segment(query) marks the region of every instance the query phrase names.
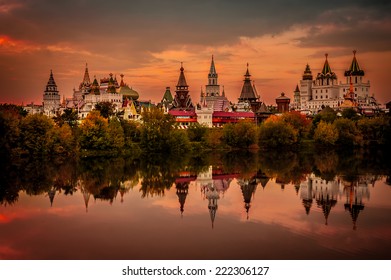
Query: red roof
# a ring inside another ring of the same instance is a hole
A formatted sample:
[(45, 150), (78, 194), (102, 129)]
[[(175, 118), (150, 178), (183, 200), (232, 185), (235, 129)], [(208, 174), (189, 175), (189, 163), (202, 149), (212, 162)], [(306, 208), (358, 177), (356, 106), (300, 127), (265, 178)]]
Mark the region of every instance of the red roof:
[(221, 111), (223, 112), (213, 112), (213, 117), (222, 117), (239, 118), (253, 118), (255, 117), (255, 113), (253, 112), (225, 112)]
[(175, 116), (196, 116), (196, 115), (195, 111), (188, 111), (174, 110), (170, 110), (169, 113), (170, 115)]

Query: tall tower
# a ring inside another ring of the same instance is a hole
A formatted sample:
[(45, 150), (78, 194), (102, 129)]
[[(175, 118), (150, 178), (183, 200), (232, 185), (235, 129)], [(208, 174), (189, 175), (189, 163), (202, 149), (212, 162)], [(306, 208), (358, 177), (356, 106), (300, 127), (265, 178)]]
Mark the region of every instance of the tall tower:
[(365, 75), (365, 73), (360, 67), (356, 57), (356, 49), (353, 52), (353, 58), (349, 69), (345, 71), (344, 75), (346, 78), (346, 83), (341, 85), (341, 89), (340, 96), (343, 96), (350, 92), (350, 84), (354, 85), (353, 86), (354, 98), (359, 100), (360, 99), (364, 99), (370, 95), (370, 85), (369, 81), (367, 82), (363, 82), (363, 78)]
[(49, 116), (54, 116), (56, 112), (59, 108), (61, 103), (60, 98), (59, 92), (57, 88), (57, 86), (54, 79), (52, 69), (50, 72), (50, 76), (43, 95), (43, 109), (45, 114)]
[(308, 110), (309, 106), (308, 102), (312, 99), (312, 89), (313, 77), (312, 72), (308, 63), (307, 64), (302, 77), (302, 80), (300, 80), (300, 110), (305, 111), (303, 110)]
[(79, 91), (83, 92), (81, 93), (84, 94), (88, 94), (90, 91), (91, 87), (91, 83), (89, 75), (88, 66), (86, 62), (85, 72), (84, 75), (83, 80), (80, 84), (79, 87)]
[(253, 112), (257, 111), (257, 110), (261, 104), (261, 102), (259, 102), (259, 97), (255, 89), (255, 87), (252, 83), (250, 78), (251, 76), (248, 68), (249, 64), (247, 62), (247, 68), (246, 72), (244, 76), (245, 77), (240, 97), (238, 98), (239, 103), (244, 102), (248, 102), (251, 104), (251, 108)]
[(173, 104), (174, 109), (187, 110), (194, 110), (194, 107), (191, 100), (189, 93), (188, 87), (184, 73), (183, 63), (181, 63), (180, 74), (176, 88), (176, 92)]
[(218, 75), (215, 68), (214, 59), (213, 54), (212, 57), (210, 69), (210, 71), (208, 75), (208, 85), (206, 85), (206, 96), (220, 96), (220, 85), (218, 85)]

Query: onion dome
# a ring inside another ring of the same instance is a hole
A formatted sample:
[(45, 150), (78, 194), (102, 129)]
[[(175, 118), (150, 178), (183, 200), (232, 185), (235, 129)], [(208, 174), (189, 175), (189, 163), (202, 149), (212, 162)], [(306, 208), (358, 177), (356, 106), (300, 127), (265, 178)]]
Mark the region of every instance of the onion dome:
[(125, 98), (125, 97), (129, 99), (136, 100), (139, 98), (139, 93), (131, 88), (129, 86), (125, 84), (124, 86), (120, 87), (119, 92), (119, 93), (123, 95), (123, 98)]
[(356, 50), (354, 50), (353, 53), (354, 54), (352, 62), (349, 69), (350, 70), (346, 70), (344, 76), (348, 77), (349, 76), (364, 76), (364, 71), (360, 69), (360, 67), (356, 58)]
[(134, 101), (138, 99), (139, 97), (139, 93), (131, 88), (126, 84), (124, 83), (123, 79), (124, 75), (122, 73), (121, 76), (121, 81), (119, 91), (119, 93), (123, 95), (123, 99), (127, 98), (129, 100), (134, 100)]

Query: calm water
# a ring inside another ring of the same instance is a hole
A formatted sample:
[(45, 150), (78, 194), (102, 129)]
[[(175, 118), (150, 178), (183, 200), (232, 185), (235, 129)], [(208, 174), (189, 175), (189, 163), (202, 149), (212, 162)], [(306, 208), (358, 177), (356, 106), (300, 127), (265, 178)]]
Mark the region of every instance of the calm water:
[(323, 153), (303, 154), (288, 152), (253, 154), (203, 155), (196, 158), (164, 158), (151, 155), (146, 160), (116, 159), (94, 159), (63, 163), (47, 162), (3, 162), (1, 166), (0, 205), (0, 259), (391, 259), (391, 204), (390, 167), (389, 160), (380, 152), (342, 154), (331, 150)]

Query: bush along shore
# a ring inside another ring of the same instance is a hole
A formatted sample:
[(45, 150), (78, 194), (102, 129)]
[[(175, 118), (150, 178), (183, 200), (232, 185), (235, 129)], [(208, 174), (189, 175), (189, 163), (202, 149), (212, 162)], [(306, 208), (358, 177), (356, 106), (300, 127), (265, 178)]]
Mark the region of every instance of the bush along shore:
[(273, 115), (260, 124), (241, 122), (234, 124), (227, 124), (220, 128), (210, 128), (197, 124), (190, 125), (188, 129), (184, 130), (178, 129), (172, 116), (155, 108), (142, 113), (142, 121), (124, 120), (113, 114), (103, 114), (98, 110), (94, 110), (83, 120), (78, 120), (76, 112), (66, 108), (63, 114), (52, 118), (42, 115), (27, 115), (20, 106), (3, 104), (0, 108), (0, 153), (5, 156), (18, 157), (46, 157), (57, 156), (72, 157), (127, 156), (138, 157), (150, 154), (163, 154), (177, 155), (185, 153), (193, 153), (198, 154), (204, 151), (217, 150), (267, 150), (328, 149), (332, 147), (345, 149), (358, 148), (372, 148), (385, 149), (391, 142), (391, 118), (388, 114), (369, 118), (359, 116), (348, 109), (342, 112), (342, 116), (338, 116), (332, 109), (324, 110), (310, 119), (299, 113), (293, 111), (278, 115)]

